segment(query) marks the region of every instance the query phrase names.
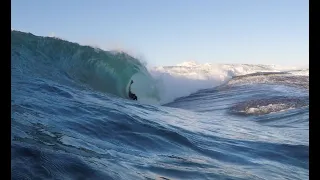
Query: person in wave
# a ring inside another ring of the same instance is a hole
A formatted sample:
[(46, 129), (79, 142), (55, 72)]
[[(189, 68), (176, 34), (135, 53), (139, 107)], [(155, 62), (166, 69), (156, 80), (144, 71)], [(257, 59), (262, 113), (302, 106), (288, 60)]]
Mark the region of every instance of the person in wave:
[(133, 100), (137, 100), (137, 96), (135, 94), (131, 92), (131, 86), (133, 82), (133, 81), (132, 79), (129, 87), (129, 98)]

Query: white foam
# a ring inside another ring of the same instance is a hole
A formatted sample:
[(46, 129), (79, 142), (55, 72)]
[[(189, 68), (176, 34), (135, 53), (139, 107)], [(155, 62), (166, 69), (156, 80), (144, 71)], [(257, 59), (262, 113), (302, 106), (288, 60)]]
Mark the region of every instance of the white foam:
[(309, 76), (309, 69), (303, 69), (303, 70), (289, 71), (289, 73), (294, 75), (297, 76)]
[(245, 110), (246, 111), (241, 111), (247, 114), (265, 114), (278, 112), (282, 112), (288, 110), (294, 109), (293, 107), (289, 107), (285, 104), (268, 104), (270, 105), (264, 106), (252, 107)]
[(179, 97), (187, 96), (201, 89), (211, 88), (222, 84), (229, 80), (234, 76), (244, 75), (259, 72), (272, 72), (293, 71), (298, 69), (295, 67), (287, 67), (272, 65), (260, 65), (238, 64), (210, 64), (212, 63), (199, 64), (193, 61), (191, 62), (186, 62), (179, 64), (175, 66), (171, 66), (157, 67), (149, 68), (149, 71), (153, 77), (157, 80), (157, 85), (159, 90), (160, 96), (160, 103), (162, 104), (170, 102)]
[(153, 71), (151, 71), (151, 75), (152, 74), (154, 78), (158, 80), (158, 84), (160, 99), (160, 103), (162, 104), (170, 102), (179, 97), (186, 96), (198, 90), (213, 87), (218, 85), (222, 81), (218, 81), (213, 78), (203, 79), (200, 75), (198, 78), (175, 75), (170, 74), (161, 72)]

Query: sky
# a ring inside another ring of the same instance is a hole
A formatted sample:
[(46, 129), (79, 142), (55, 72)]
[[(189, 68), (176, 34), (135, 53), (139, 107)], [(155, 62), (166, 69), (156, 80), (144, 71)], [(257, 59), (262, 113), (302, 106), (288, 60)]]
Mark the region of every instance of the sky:
[(151, 66), (172, 65), (187, 61), (195, 61), (201, 63), (235, 63), (258, 64), (272, 64), (290, 66), (309, 66), (309, 0), (303, 0), (176, 0), (93, 0), (11, 0), (11, 28), (17, 30), (43, 36), (53, 35), (72, 42), (96, 46), (106, 50), (117, 49), (123, 50), (145, 61)]

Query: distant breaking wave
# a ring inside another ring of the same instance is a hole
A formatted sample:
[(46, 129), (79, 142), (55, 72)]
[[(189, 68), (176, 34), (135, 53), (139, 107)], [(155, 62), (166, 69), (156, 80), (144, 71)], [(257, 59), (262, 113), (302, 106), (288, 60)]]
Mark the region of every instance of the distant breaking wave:
[(228, 81), (227, 85), (234, 85), (241, 84), (239, 85), (250, 84), (262, 84), (260, 83), (276, 84), (285, 85), (295, 87), (303, 88), (308, 90), (309, 88), (309, 76), (301, 75), (297, 76), (287, 72), (259, 72), (261, 73), (256, 73), (239, 76), (234, 77), (229, 81)]
[[(180, 97), (184, 97), (203, 89), (213, 88), (218, 86), (227, 85), (231, 85), (253, 83), (270, 83), (275, 82), (292, 85), (302, 86), (308, 88), (309, 84), (309, 69), (301, 69), (294, 67), (284, 67), (272, 65), (232, 64), (215, 64), (211, 63), (199, 64), (195, 62), (186, 62), (173, 66), (168, 66), (151, 68), (149, 71), (158, 81), (162, 83), (159, 87), (163, 89), (159, 92), (162, 101), (168, 103)], [(302, 77), (303, 81), (299, 81)]]

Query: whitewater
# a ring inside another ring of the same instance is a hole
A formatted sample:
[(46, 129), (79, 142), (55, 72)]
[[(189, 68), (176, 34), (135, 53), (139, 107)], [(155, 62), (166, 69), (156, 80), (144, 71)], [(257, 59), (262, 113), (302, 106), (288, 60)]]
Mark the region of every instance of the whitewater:
[[(11, 31), (11, 170), (12, 179), (305, 179), (309, 178), (309, 68), (287, 67), (275, 65), (198, 63), (194, 61), (186, 62), (172, 66), (148, 67), (137, 58), (124, 52), (110, 51), (83, 45), (52, 37), (44, 37), (18, 31)], [(130, 80), (134, 81), (130, 90), (138, 96), (138, 101), (130, 100), (128, 96)]]

